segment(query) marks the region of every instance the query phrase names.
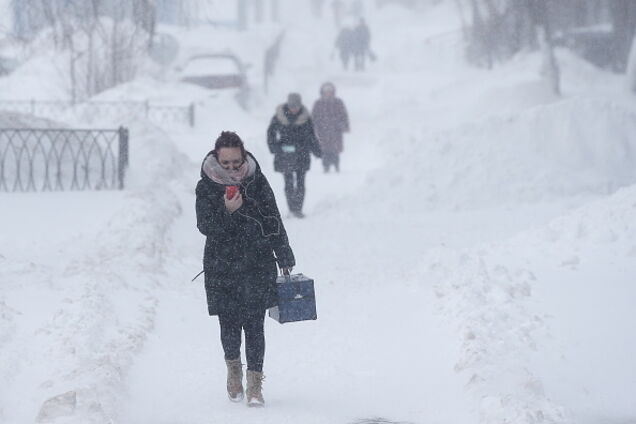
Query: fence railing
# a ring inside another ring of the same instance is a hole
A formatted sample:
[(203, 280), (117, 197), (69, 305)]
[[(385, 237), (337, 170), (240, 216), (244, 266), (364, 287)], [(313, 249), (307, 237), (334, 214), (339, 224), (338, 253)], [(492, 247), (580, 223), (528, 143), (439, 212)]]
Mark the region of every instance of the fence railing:
[(57, 119), (62, 118), (70, 112), (80, 115), (86, 120), (90, 122), (92, 117), (104, 118), (105, 116), (115, 118), (122, 116), (134, 116), (147, 119), (156, 123), (172, 123), (188, 125), (192, 128), (195, 124), (195, 107), (193, 103), (186, 106), (159, 105), (144, 101), (94, 101), (79, 103), (74, 103), (70, 101), (47, 101), (34, 99), (32, 100), (0, 100), (0, 110), (13, 111), (51, 119)]
[(117, 129), (14, 129), (0, 128), (0, 191), (10, 192), (25, 191), (99, 190), (123, 189), (126, 170), (128, 166), (129, 136), (128, 130), (124, 127)]

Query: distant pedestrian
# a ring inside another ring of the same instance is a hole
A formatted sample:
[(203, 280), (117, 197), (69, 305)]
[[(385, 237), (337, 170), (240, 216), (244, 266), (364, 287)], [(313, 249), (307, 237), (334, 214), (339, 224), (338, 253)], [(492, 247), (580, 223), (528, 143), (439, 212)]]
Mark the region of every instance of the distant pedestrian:
[(342, 27), (338, 33), (335, 43), (335, 48), (338, 50), (340, 59), (344, 70), (348, 69), (350, 59), (353, 55), (354, 33), (353, 29), (346, 27)]
[(333, 0), (331, 5), (335, 24), (336, 28), (340, 28), (342, 24), (346, 10), (345, 4), (343, 0)]
[(311, 0), (311, 4), (312, 14), (313, 14), (315, 18), (322, 18), (322, 13), (324, 5), (324, 0)]
[(339, 156), (343, 151), (343, 133), (350, 131), (348, 114), (343, 101), (335, 95), (336, 91), (334, 84), (327, 82), (320, 87), (320, 98), (314, 104), (312, 111), (312, 118), (314, 123), (316, 134), (320, 143), (322, 154), (322, 161), (324, 172), (328, 172), (333, 164), (336, 172), (340, 172), (340, 163)]
[(369, 28), (363, 18), (360, 18), (358, 25), (353, 30), (351, 45), (351, 50), (354, 60), (354, 69), (357, 71), (361, 71), (365, 69), (365, 63), (367, 55), (372, 55), (370, 48), (370, 43), (371, 37)]
[(362, 0), (355, 0), (351, 3), (350, 10), (350, 14), (354, 16), (355, 17), (362, 17), (364, 14), (364, 5)]
[(302, 211), (305, 195), (305, 174), (310, 168), (310, 152), (319, 158), (323, 155), (315, 134), (312, 120), (308, 111), (302, 103), (301, 96), (297, 93), (290, 93), (286, 103), (278, 106), (267, 130), (267, 141), (270, 152), (274, 154), (274, 171), (283, 173), (285, 185), (285, 192), (290, 212), (295, 216), (301, 218), (305, 216)]
[(277, 305), (276, 262), (282, 273), (288, 274), (296, 262), (269, 183), (253, 155), (245, 150), (242, 140), (235, 132), (222, 132), (216, 141), (214, 149), (206, 155), (202, 165), (201, 178), (196, 187), (196, 208), (197, 226), (200, 232), (206, 236), (203, 263), (208, 310), (210, 315), (218, 315), (222, 345), (227, 367), (227, 390), (230, 401), (239, 402), (244, 398), (241, 350), (241, 333), (245, 333), (245, 354), (247, 362), (247, 406), (264, 406), (262, 391), (264, 353), (265, 349), (264, 320), (266, 309)]

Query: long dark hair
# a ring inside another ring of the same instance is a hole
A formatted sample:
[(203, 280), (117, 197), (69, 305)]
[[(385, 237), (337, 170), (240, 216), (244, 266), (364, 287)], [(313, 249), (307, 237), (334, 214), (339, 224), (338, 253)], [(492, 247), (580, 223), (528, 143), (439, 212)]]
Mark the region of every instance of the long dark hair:
[(242, 140), (235, 132), (229, 131), (223, 131), (216, 140), (214, 149), (213, 154), (216, 158), (220, 148), (228, 147), (226, 148), (240, 148), (243, 159), (246, 159), (246, 151)]

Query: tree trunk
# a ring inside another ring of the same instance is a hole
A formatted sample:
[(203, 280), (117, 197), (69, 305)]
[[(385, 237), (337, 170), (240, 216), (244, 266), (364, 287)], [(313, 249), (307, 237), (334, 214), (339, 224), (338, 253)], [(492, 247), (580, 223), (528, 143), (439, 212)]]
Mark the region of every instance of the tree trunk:
[(627, 58), (636, 27), (636, 6), (634, 0), (613, 0), (609, 3), (609, 7), (612, 21), (614, 41), (614, 69), (619, 72), (625, 71)]
[(77, 86), (76, 67), (76, 63), (78, 54), (75, 50), (74, 44), (72, 36), (67, 40), (70, 51), (69, 54), (69, 66), (70, 90), (70, 95), (72, 104), (75, 104), (77, 101)]
[(627, 80), (629, 89), (632, 93), (636, 94), (636, 36), (634, 36), (631, 46), (627, 67)]
[(538, 37), (542, 53), (543, 60), (541, 73), (546, 79), (552, 91), (555, 95), (560, 95), (560, 70), (555, 55), (554, 55), (548, 9), (546, 0), (536, 0), (532, 2), (532, 15), (538, 31)]
[(472, 37), (476, 47), (476, 54), (480, 57), (485, 57), (486, 61), (486, 65), (488, 69), (491, 69), (493, 65), (492, 50), (492, 46), (489, 45), (489, 38), (487, 35), (487, 28), (481, 14), (477, 0), (472, 0), (471, 2), (473, 17), (473, 33)]
[(455, 0), (455, 1), (458, 11), (460, 18), (464, 40), (468, 40), (468, 34), (466, 20), (464, 15), (464, 11), (462, 3), (462, 0)]
[(117, 83), (118, 79), (120, 62), (120, 58), (118, 44), (117, 40), (118, 30), (118, 21), (114, 18), (113, 25), (111, 35), (111, 82), (105, 86), (113, 86)]
[(94, 75), (94, 71), (96, 67), (94, 58), (95, 54), (94, 43), (94, 35), (92, 31), (87, 32), (88, 42), (88, 53), (86, 69), (86, 91), (87, 97), (91, 97), (95, 90), (94, 83), (95, 76)]
[(558, 96), (561, 94), (560, 85), (560, 70), (553, 49), (551, 40), (545, 27), (538, 27), (538, 37), (542, 53), (542, 66), (541, 73), (545, 79), (553, 93)]

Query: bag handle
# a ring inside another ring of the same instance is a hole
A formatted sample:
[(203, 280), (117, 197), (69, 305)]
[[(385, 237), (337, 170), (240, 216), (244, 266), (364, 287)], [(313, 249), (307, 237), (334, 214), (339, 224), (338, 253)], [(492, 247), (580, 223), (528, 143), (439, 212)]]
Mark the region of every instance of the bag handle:
[(281, 275), (284, 276), (286, 281), (290, 281), (291, 280), (291, 276), (289, 270), (286, 268), (281, 268)]

